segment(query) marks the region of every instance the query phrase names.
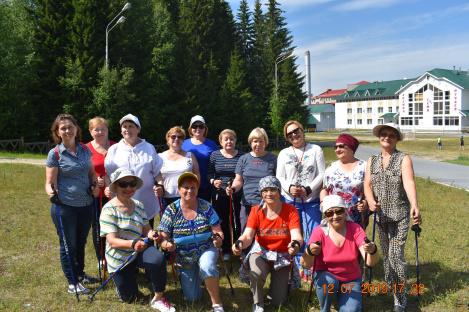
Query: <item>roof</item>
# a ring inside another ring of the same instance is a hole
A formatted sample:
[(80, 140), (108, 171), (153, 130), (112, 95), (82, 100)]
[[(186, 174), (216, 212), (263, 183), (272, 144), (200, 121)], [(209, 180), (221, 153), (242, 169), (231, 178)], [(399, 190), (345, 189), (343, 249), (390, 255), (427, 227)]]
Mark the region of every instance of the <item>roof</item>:
[(466, 89), (469, 89), (469, 72), (467, 71), (456, 70), (442, 69), (436, 68), (427, 72), (438, 78), (445, 78)]
[(398, 113), (391, 112), (387, 112), (389, 113), (386, 113), (380, 116), (379, 118), (383, 118), (386, 119), (391, 118), (395, 118), (396, 115), (398, 115)]
[(329, 89), (324, 92), (318, 95), (317, 97), (322, 98), (328, 98), (337, 96), (342, 94), (346, 92), (348, 90), (344, 89), (338, 89), (332, 90), (334, 89)]
[(397, 91), (409, 82), (416, 79), (399, 79), (401, 80), (382, 81), (378, 81), (371, 83), (360, 85), (353, 89), (348, 91), (341, 96), (337, 97), (337, 101), (358, 100), (365, 100), (373, 98), (396, 98), (398, 97), (396, 93)]
[(307, 124), (310, 125), (314, 124), (318, 124), (320, 122), (311, 114), (310, 113), (307, 120)]
[(469, 110), (462, 110), (460, 111), (461, 113), (464, 117), (469, 116)]
[(316, 113), (330, 112), (334, 112), (334, 105), (330, 104), (315, 104), (313, 105), (309, 105), (308, 108), (310, 115)]

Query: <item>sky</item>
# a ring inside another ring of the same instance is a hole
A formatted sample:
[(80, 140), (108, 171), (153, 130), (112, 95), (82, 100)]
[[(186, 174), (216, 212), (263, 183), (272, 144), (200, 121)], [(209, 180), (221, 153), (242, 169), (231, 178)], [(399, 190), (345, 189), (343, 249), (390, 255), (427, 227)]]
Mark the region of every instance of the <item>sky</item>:
[[(469, 70), (469, 1), (455, 0), (277, 0), (284, 13), (288, 28), (293, 36), (294, 52), (297, 57), (298, 70), (305, 74), (305, 51), (309, 50), (311, 55), (311, 80), (312, 94), (317, 95), (328, 89), (344, 89), (349, 84), (364, 80), (369, 82), (417, 77), (434, 68), (458, 69)], [(229, 0), (235, 17), (239, 6), (239, 0)], [(252, 12), (254, 0), (248, 0)]]

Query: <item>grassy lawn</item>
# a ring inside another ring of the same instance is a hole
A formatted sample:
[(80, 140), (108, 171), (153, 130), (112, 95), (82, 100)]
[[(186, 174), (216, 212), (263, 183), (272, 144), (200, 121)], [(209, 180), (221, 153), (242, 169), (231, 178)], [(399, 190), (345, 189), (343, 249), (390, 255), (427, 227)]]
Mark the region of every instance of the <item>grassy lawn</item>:
[(26, 153), (19, 153), (3, 151), (0, 151), (0, 158), (12, 158), (10, 159), (19, 158), (23, 158), (40, 159), (44, 159), (48, 156), (46, 154)]
[[(43, 190), (44, 176), (44, 169), (38, 166), (10, 164), (0, 164), (0, 205), (2, 213), (0, 222), (0, 310), (63, 311), (67, 310), (82, 311), (150, 311), (149, 305), (150, 293), (144, 282), (141, 288), (144, 298), (135, 304), (124, 304), (117, 301), (114, 288), (111, 284), (97, 296), (91, 305), (83, 296), (81, 302), (77, 304), (75, 297), (66, 293), (66, 282), (60, 267), (58, 252), (58, 238), (50, 218), (49, 204)], [(425, 288), (418, 308), (416, 297), (411, 296), (409, 300), (409, 311), (466, 311), (469, 303), (469, 246), (466, 227), (469, 193), (459, 190), (439, 185), (425, 179), (417, 179), (420, 206), (424, 217), (423, 231), (419, 242), (421, 280)], [(238, 281), (236, 274), (232, 272), (231, 276), (235, 289), (235, 296), (231, 296), (226, 278), (222, 276), (221, 283), (222, 298), (227, 311), (250, 311), (252, 300), (248, 287)], [(168, 295), (177, 305), (178, 311), (210, 311), (209, 299), (206, 295), (202, 303), (192, 306), (183, 301), (179, 288), (175, 286), (168, 266)], [(316, 298), (308, 308), (305, 304), (309, 286), (303, 285), (303, 289), (292, 291), (290, 298), (290, 303), (281, 309), (271, 309), (266, 311), (317, 311), (318, 304)], [(365, 311), (386, 311), (392, 307), (392, 296), (376, 295), (364, 298)], [(410, 284), (415, 283), (415, 257), (413, 233), (410, 233), (406, 248), (406, 254)], [(96, 263), (90, 238), (86, 258), (87, 273), (97, 274)], [(384, 282), (381, 261), (374, 271), (375, 282)], [(239, 262), (234, 258), (230, 264), (235, 272)], [(99, 285), (91, 285), (92, 290)]]

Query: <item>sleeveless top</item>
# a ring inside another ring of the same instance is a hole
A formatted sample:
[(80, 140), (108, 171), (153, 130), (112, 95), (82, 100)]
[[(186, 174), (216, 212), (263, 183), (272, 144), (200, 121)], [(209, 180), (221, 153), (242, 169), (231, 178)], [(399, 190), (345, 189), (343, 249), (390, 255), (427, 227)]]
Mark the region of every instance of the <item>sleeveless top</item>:
[(193, 163), (191, 156), (191, 152), (186, 152), (185, 157), (177, 160), (169, 160), (166, 153), (160, 153), (159, 155), (163, 160), (163, 165), (160, 171), (163, 179), (163, 184), (165, 192), (164, 197), (169, 198), (179, 197), (177, 182), (180, 175), (185, 172), (192, 172)]
[(388, 167), (384, 170), (382, 163), (382, 158), (381, 154), (371, 156), (371, 167), (370, 165), (372, 191), (377, 202), (381, 203), (381, 208), (378, 212), (378, 217), (377, 221), (382, 222), (394, 222), (399, 221), (409, 216), (410, 210), (410, 205), (403, 185), (401, 167), (402, 161), (405, 156), (405, 154), (397, 150), (395, 150), (391, 156)]

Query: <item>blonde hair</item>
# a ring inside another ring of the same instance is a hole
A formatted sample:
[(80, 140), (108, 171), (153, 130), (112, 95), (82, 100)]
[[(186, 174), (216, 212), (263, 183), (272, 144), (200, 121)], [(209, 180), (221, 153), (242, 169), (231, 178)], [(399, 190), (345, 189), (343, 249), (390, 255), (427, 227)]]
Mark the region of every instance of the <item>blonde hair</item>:
[(222, 143), (222, 139), (223, 135), (227, 135), (226, 134), (233, 136), (235, 140), (237, 140), (237, 136), (234, 130), (229, 129), (225, 129), (221, 131), (219, 135), (219, 141), (220, 145)]
[(105, 118), (98, 116), (95, 117), (89, 120), (88, 124), (89, 128), (88, 127), (89, 131), (90, 131), (95, 128), (96, 128), (96, 126), (101, 124), (107, 126), (105, 127), (109, 128), (108, 123), (108, 122)]
[(287, 129), (290, 125), (294, 124), (304, 132), (304, 128), (302, 124), (296, 120), (290, 120), (286, 122), (283, 128), (283, 132), (285, 140), (288, 140), (287, 133)]
[(261, 138), (265, 141), (265, 145), (268, 146), (269, 142), (269, 140), (266, 132), (263, 128), (257, 127), (250, 132), (250, 133), (248, 137), (248, 143), (251, 144), (251, 142), (255, 139), (261, 139)]
[(169, 139), (172, 134), (180, 134), (183, 136), (183, 140), (185, 139), (186, 135), (186, 134), (182, 126), (175, 126), (171, 128), (167, 131), (165, 138), (166, 138), (167, 145), (169, 146)]

